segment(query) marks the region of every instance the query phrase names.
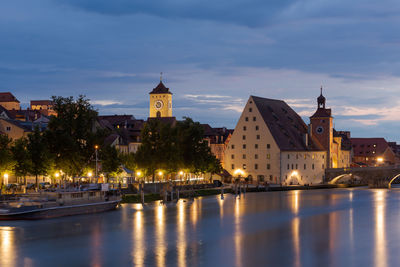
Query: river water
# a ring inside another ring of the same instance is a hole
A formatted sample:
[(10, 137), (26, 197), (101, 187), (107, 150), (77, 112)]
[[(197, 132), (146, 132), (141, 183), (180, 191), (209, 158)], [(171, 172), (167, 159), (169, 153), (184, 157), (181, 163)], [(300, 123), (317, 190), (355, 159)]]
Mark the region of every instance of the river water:
[(226, 195), (223, 201), (219, 196), (208, 197), (164, 205), (154, 204), (143, 207), (136, 204), (124, 204), (118, 210), (99, 214), (76, 216), (48, 220), (30, 221), (0, 222), (0, 266), (196, 266), (396, 266), (400, 266), (400, 189), (363, 189), (362, 188), (258, 193), (248, 193), (236, 199), (233, 195)]

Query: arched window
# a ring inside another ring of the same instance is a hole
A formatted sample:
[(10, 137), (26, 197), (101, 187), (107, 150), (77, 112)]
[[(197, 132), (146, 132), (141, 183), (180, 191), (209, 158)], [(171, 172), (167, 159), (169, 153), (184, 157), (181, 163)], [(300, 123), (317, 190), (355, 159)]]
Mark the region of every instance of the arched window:
[(158, 117), (161, 117), (161, 112), (159, 111), (157, 111), (156, 116), (156, 117), (160, 118)]

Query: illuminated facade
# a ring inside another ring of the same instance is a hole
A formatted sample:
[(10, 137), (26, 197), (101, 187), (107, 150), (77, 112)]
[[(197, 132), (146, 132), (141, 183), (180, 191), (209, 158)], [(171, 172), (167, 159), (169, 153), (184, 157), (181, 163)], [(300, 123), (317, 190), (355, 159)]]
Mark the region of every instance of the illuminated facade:
[(241, 115), (225, 152), (225, 169), (234, 177), (246, 177), (250, 178), (254, 181), (267, 182), (277, 184), (315, 184), (323, 182), (324, 172), (326, 165), (326, 152), (315, 138), (309, 135), (307, 126), (296, 112), (287, 105), (284, 101), (264, 98), (254, 96), (250, 96), (244, 109)]
[(148, 94), (150, 94), (150, 98), (149, 117), (151, 118), (155, 118), (172, 117), (172, 94), (166, 86), (160, 81), (160, 83)]

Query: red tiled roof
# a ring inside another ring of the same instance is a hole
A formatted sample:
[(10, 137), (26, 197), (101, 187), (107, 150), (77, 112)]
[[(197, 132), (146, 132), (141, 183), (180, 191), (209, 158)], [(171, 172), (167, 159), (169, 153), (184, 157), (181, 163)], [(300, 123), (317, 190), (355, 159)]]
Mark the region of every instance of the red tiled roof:
[(319, 108), (318, 108), (316, 112), (311, 116), (311, 118), (318, 117), (323, 117), (321, 118), (327, 117), (331, 117), (331, 109)]
[(319, 151), (324, 150), (315, 137), (312, 136), (308, 136), (308, 146), (304, 143), (303, 136), (308, 133), (308, 127), (301, 118), (288, 104), (281, 100), (277, 100), (251, 96), (264, 121), (267, 125), (278, 146), (281, 150), (290, 151), (314, 150)]
[(384, 138), (351, 138), (352, 147), (353, 147), (354, 156), (375, 156), (383, 154), (385, 151), (389, 146), (387, 142)]
[(49, 100), (31, 100), (30, 103), (31, 107), (33, 105), (52, 105), (54, 104), (53, 101)]
[(0, 102), (15, 102), (20, 103), (20, 101), (18, 101), (14, 95), (10, 92), (1, 92), (0, 95)]

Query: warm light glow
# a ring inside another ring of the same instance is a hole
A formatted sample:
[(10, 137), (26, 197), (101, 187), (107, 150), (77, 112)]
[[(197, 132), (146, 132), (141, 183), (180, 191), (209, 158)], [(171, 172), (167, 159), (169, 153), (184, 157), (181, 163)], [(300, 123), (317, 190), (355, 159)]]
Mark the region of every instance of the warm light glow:
[(142, 174), (141, 171), (137, 171), (136, 174), (139, 178)]
[(7, 179), (9, 176), (6, 172), (4, 175), (4, 179), (5, 177)]
[(100, 146), (96, 145), (93, 147), (97, 150), (99, 147)]
[(293, 171), (291, 174), (291, 176), (298, 176), (298, 172), (297, 171)]
[(55, 177), (59, 178), (58, 177), (61, 175), (59, 173), (55, 173)]
[(161, 172), (160, 170), (158, 173), (159, 176), (162, 176), (163, 174), (162, 170)]
[(377, 160), (377, 162), (382, 163), (383, 162), (383, 158), (382, 157), (378, 157)]
[(93, 173), (92, 175), (92, 172), (88, 172), (88, 177), (92, 177)]
[(244, 171), (240, 169), (236, 169), (234, 172), (234, 175), (243, 176), (244, 175)]
[(183, 175), (184, 173), (185, 172), (181, 171), (180, 170), (179, 175)]
[(4, 182), (7, 186), (8, 183), (8, 179), (9, 177), (8, 173), (5, 173), (4, 176)]

